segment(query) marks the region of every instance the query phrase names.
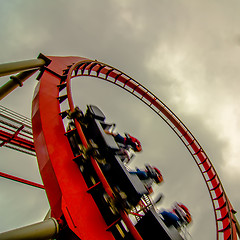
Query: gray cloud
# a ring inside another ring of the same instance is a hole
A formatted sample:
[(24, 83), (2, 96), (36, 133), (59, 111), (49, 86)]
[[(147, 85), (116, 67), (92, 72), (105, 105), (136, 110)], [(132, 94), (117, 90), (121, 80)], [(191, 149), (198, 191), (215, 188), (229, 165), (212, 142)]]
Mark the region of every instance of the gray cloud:
[[(239, 2), (234, 0), (208, 1), (126, 1), (62, 1), (13, 1), (1, 1), (0, 17), (1, 32), (0, 61), (4, 62), (35, 58), (41, 52), (47, 55), (74, 55), (97, 59), (120, 69), (146, 86), (172, 109), (195, 135), (211, 159), (219, 174), (234, 206), (239, 211), (239, 199), (238, 194), (240, 165), (238, 160), (239, 152), (239, 127), (240, 113), (238, 109), (239, 96), (238, 92), (240, 71), (239, 66), (240, 54), (239, 35)], [(215, 235), (215, 225), (209, 196), (200, 174), (187, 151), (173, 133), (158, 117), (132, 97), (113, 86), (99, 81), (89, 79), (76, 81), (75, 103), (83, 108), (90, 103), (99, 105), (110, 120), (116, 122), (120, 132), (128, 131), (141, 139), (144, 149), (143, 153), (137, 155), (134, 164), (143, 166), (146, 161), (155, 164), (163, 171), (165, 183), (155, 190), (164, 192), (165, 198), (162, 207), (169, 207), (176, 199), (187, 203), (193, 214), (194, 221), (190, 229), (193, 239), (213, 239)], [(19, 225), (42, 219), (48, 207), (45, 199), (41, 210), (32, 218), (31, 214), (35, 205), (40, 207), (43, 198), (34, 193), (25, 194), (24, 190), (17, 190), (17, 185), (12, 185), (0, 179), (5, 195), (0, 198), (5, 225), (1, 227), (1, 231)], [(41, 181), (35, 166), (29, 166), (31, 160), (27, 161), (28, 156), (12, 155), (11, 151), (3, 151), (3, 159), (10, 159), (1, 163), (1, 170), (36, 181)], [(29, 81), (1, 102), (1, 104), (30, 117), (32, 94), (36, 81)], [(19, 195), (26, 195), (25, 201), (29, 208), (14, 200), (16, 190)], [(5, 210), (15, 204), (16, 210), (8, 214)], [(23, 172), (25, 165), (32, 171)], [(6, 205), (6, 199), (11, 199)]]

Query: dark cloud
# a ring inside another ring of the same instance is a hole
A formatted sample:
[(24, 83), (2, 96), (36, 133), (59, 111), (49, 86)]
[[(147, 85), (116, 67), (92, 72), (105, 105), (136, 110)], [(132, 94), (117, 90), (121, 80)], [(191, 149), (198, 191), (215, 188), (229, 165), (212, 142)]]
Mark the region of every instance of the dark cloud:
[[(72, 0), (12, 1), (1, 1), (0, 17), (1, 35), (1, 50), (0, 61), (5, 62), (36, 58), (40, 52), (49, 55), (74, 55), (97, 59), (118, 68), (137, 80), (158, 96), (178, 115), (199, 141), (212, 161), (220, 176), (234, 206), (239, 210), (238, 205), (239, 199), (238, 194), (240, 165), (238, 160), (239, 152), (239, 129), (240, 113), (238, 109), (239, 96), (238, 92), (240, 71), (239, 66), (240, 55), (239, 40), (239, 2), (234, 0), (208, 1), (126, 1), (82, 1)], [(162, 207), (170, 207), (173, 201), (178, 200), (185, 202), (192, 211), (194, 220), (190, 229), (193, 239), (213, 239), (215, 235), (215, 226), (210, 198), (200, 173), (189, 154), (180, 141), (161, 119), (133, 97), (110, 84), (92, 79), (76, 80), (74, 89), (75, 104), (83, 108), (89, 103), (99, 105), (109, 120), (116, 123), (120, 132), (126, 131), (134, 134), (142, 140), (144, 151), (136, 156), (133, 165), (143, 166), (148, 161), (158, 166), (164, 174), (165, 183), (155, 191), (162, 191), (165, 195)], [(12, 190), (0, 179), (6, 194), (0, 200), (4, 207), (1, 213), (7, 223), (0, 230), (2, 231), (15, 226), (34, 221), (30, 214), (35, 205), (40, 206), (35, 193), (25, 194), (24, 190)], [(29, 117), (31, 113), (31, 101), (36, 81), (32, 79), (1, 102), (1, 104)], [(0, 164), (3, 171), (39, 181), (40, 177), (35, 166), (22, 156), (3, 151), (3, 157), (9, 161)], [(24, 206), (15, 203), (17, 215), (13, 217), (13, 212), (5, 211), (13, 200), (15, 191), (26, 196), (25, 202), (29, 205), (29, 210)], [(40, 221), (49, 207), (45, 202), (40, 212), (35, 214)], [(27, 164), (32, 171), (22, 171)], [(5, 203), (6, 198), (12, 199), (9, 204)]]

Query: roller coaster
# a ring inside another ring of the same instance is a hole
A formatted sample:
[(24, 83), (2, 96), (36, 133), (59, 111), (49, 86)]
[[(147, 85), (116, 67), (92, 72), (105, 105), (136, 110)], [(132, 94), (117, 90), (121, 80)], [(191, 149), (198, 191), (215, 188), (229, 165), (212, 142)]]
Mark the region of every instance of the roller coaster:
[[(149, 188), (137, 174), (133, 174), (127, 164), (131, 160), (127, 150), (117, 142), (110, 130), (115, 126), (107, 122), (107, 118), (98, 106), (88, 105), (85, 113), (74, 104), (71, 89), (71, 80), (83, 76), (89, 76), (104, 80), (120, 87), (135, 96), (161, 117), (176, 134), (190, 153), (199, 169), (206, 184), (211, 199), (216, 222), (216, 239), (237, 240), (239, 236), (239, 227), (234, 210), (228, 198), (218, 175), (207, 155), (199, 143), (189, 130), (173, 112), (158, 98), (138, 82), (118, 69), (98, 61), (79, 57), (58, 57), (41, 55), (37, 59), (0, 65), (0, 76), (10, 75), (20, 72), (19, 74), (10, 77), (10, 81), (1, 87), (0, 92), (1, 99), (18, 86), (22, 86), (23, 82), (35, 72), (39, 70), (38, 81), (34, 94), (32, 105), (32, 127), (21, 118), (17, 120), (18, 125), (13, 125), (17, 121), (6, 114), (0, 113), (2, 117), (0, 137), (1, 145), (36, 156), (44, 186), (1, 173), (0, 176), (45, 189), (51, 208), (51, 217), (44, 222), (0, 234), (0, 239), (88, 239), (126, 239), (145, 240), (153, 238), (175, 240), (186, 239), (178, 227), (167, 224), (164, 218), (155, 207), (156, 202), (151, 200)], [(186, 209), (180, 207), (175, 209), (175, 213), (181, 220), (182, 225), (187, 224), (191, 217)], [(145, 173), (150, 176), (155, 170), (149, 164)], [(68, 102), (68, 107), (64, 109), (62, 102)], [(158, 174), (158, 180), (154, 179), (157, 184), (161, 181)], [(1, 111), (6, 113), (6, 108)]]

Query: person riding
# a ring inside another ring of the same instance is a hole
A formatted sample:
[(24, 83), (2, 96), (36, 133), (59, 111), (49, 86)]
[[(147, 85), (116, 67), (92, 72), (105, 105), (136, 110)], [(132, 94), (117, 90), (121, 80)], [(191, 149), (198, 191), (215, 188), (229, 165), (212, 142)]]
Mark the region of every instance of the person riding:
[(125, 137), (124, 137), (118, 133), (109, 132), (105, 131), (107, 134), (111, 134), (114, 138), (117, 143), (121, 144), (121, 146), (127, 150), (128, 150), (130, 147), (133, 151), (138, 152), (142, 151), (142, 147), (140, 141), (136, 138), (127, 133), (125, 133)]
[(119, 146), (119, 150), (118, 154), (123, 162), (128, 163), (129, 163), (134, 156), (134, 154), (130, 152), (132, 150), (135, 152), (140, 152), (142, 151), (142, 147), (140, 141), (136, 138), (127, 133), (125, 133), (125, 137), (124, 137), (118, 133), (113, 132), (115, 128), (115, 124), (111, 124), (106, 128), (104, 129), (105, 133), (113, 136), (115, 141), (118, 145)]
[(159, 213), (162, 219), (166, 225), (168, 227), (173, 226), (178, 229), (179, 228), (183, 225), (188, 225), (192, 220), (192, 218), (189, 210), (184, 204), (180, 203), (175, 203), (171, 211), (163, 210)]
[(147, 190), (148, 190), (149, 194), (153, 192), (152, 188), (152, 184), (154, 183), (158, 184), (162, 182), (163, 182), (163, 177), (159, 169), (155, 167), (153, 167), (149, 165), (145, 165), (145, 170), (141, 170), (138, 168), (136, 168), (136, 171), (130, 171), (129, 170), (130, 174), (134, 174), (138, 176), (139, 178), (143, 183)]

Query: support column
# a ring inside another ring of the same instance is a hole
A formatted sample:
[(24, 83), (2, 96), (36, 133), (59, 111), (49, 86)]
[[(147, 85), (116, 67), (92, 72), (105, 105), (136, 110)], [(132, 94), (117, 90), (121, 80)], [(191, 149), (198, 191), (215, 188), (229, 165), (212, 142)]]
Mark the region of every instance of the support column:
[(44, 59), (39, 58), (37, 59), (28, 60), (16, 62), (1, 64), (0, 65), (0, 77), (13, 74), (18, 72), (30, 70), (35, 69), (37, 69), (45, 65), (45, 63), (46, 63)]
[(54, 238), (58, 233), (59, 231), (59, 225), (55, 218), (51, 218), (47, 220), (42, 222), (27, 226), (12, 230), (6, 232), (0, 233), (0, 240), (41, 240)]

